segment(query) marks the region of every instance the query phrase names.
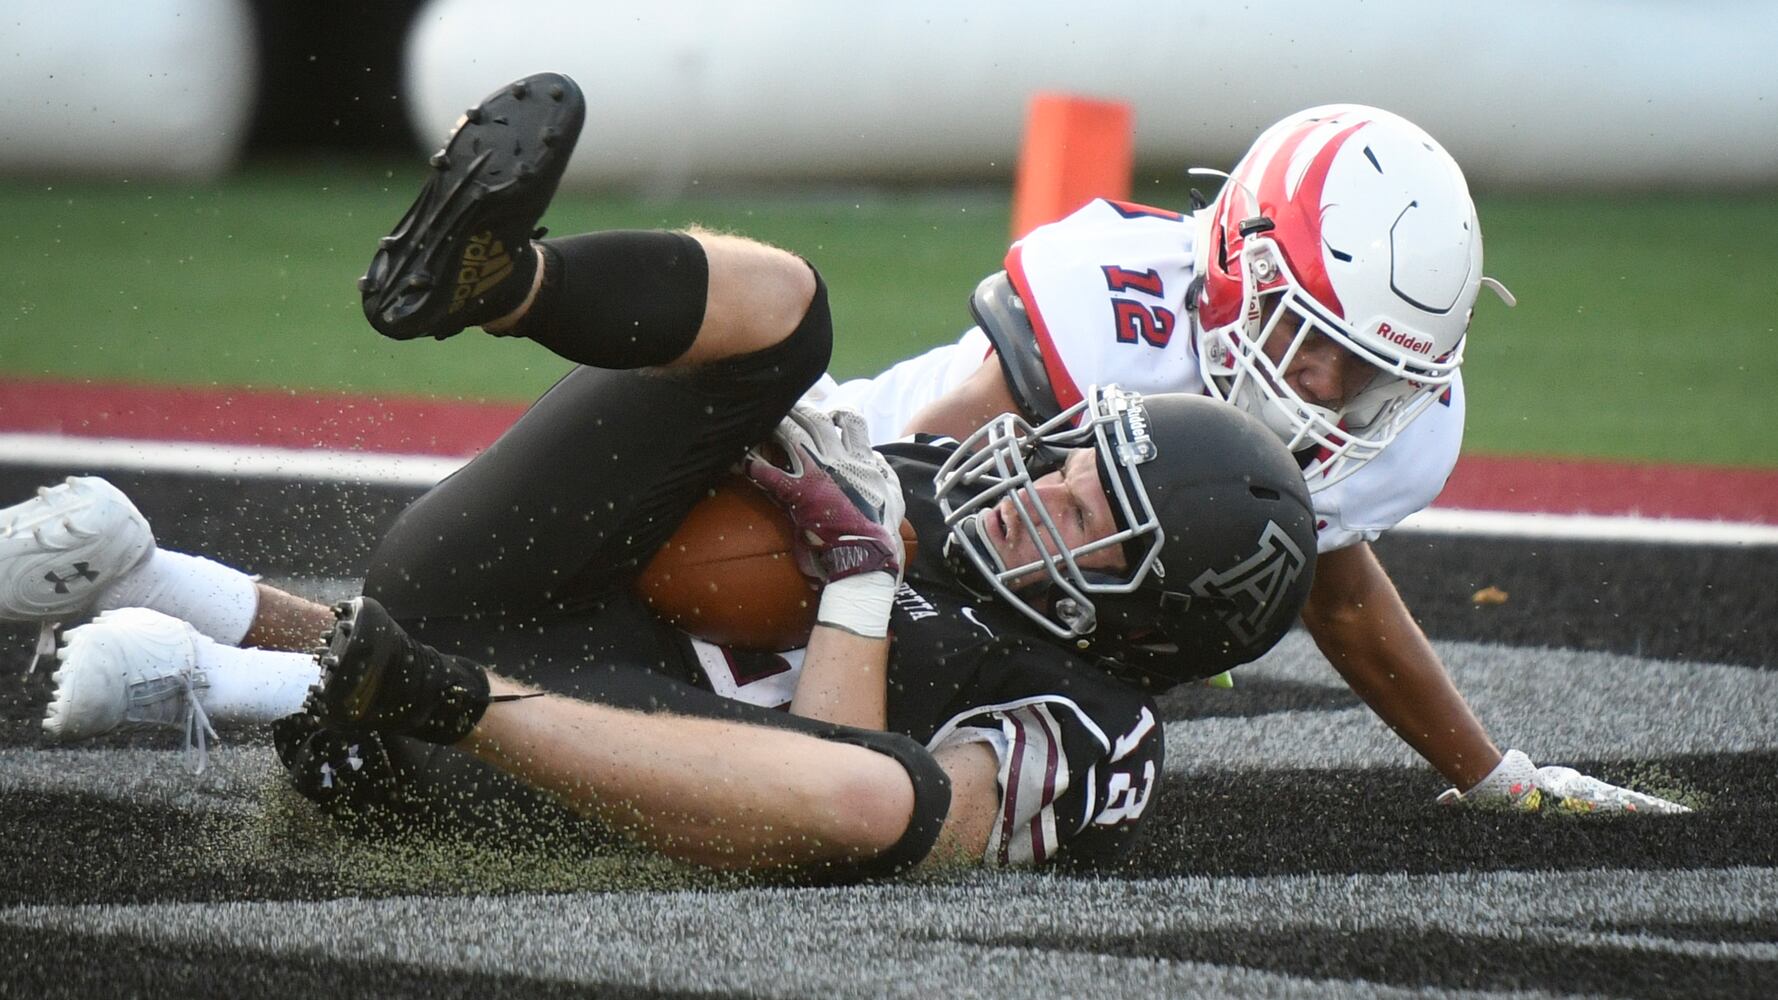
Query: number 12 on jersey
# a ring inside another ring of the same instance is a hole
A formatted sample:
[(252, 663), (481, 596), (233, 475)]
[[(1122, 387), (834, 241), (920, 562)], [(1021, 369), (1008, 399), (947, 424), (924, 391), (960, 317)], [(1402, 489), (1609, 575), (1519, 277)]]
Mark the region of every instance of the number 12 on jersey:
[[(1118, 342), (1131, 344), (1142, 343), (1157, 347), (1167, 347), (1176, 325), (1176, 316), (1172, 311), (1157, 305), (1147, 304), (1133, 297), (1115, 296), (1110, 300), (1113, 311), (1114, 327)], [(1134, 292), (1157, 299), (1163, 298), (1164, 288), (1158, 272), (1152, 268), (1138, 271), (1114, 265), (1104, 265), (1102, 269), (1108, 289), (1114, 293)]]

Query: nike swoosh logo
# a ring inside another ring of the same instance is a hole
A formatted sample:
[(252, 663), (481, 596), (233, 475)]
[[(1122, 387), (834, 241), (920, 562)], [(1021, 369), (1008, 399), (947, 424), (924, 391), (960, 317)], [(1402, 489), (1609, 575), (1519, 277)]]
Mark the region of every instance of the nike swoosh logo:
[(966, 606), (961, 609), (961, 614), (973, 624), (991, 638), (995, 637), (995, 633), (977, 617), (973, 606)]

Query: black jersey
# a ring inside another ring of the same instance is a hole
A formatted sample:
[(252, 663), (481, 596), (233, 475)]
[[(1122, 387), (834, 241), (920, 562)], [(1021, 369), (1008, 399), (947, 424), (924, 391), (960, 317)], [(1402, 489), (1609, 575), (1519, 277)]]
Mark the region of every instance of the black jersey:
[[(901, 479), (911, 521), (920, 539), (919, 553), (896, 596), (890, 623), (892, 639), (888, 680), (888, 727), (936, 749), (961, 742), (985, 742), (995, 750), (1000, 766), (1001, 812), (989, 845), (988, 859), (1006, 863), (1040, 863), (1057, 859), (1087, 865), (1114, 859), (1126, 851), (1160, 779), (1164, 736), (1152, 700), (1085, 661), (1013, 609), (968, 588), (945, 556), (943, 520), (932, 497), (932, 478), (951, 447), (927, 442), (904, 442), (882, 447)], [(713, 691), (756, 704), (788, 704), (800, 665), (800, 654), (740, 653), (694, 641), (696, 657)]]
[[(751, 444), (764, 440), (828, 363), (825, 330), (806, 321), (791, 338), (767, 350), (663, 377), (654, 372), (575, 368), (484, 452), (408, 508), (377, 546), (365, 585), (419, 640), (497, 667), (502, 674), (559, 694), (641, 711), (673, 711), (766, 724), (789, 718), (757, 707), (788, 704), (801, 661), (797, 656), (727, 651), (690, 639), (653, 616), (629, 588), (635, 572)], [(998, 752), (1003, 813), (990, 856), (1012, 862), (1115, 857), (1144, 811), (1159, 774), (1161, 731), (1149, 700), (1070, 656), (1028, 621), (965, 589), (943, 562), (944, 534), (932, 497), (932, 474), (950, 451), (925, 445), (890, 447), (923, 546), (893, 609), (889, 727), (933, 749), (958, 741), (985, 741)]]

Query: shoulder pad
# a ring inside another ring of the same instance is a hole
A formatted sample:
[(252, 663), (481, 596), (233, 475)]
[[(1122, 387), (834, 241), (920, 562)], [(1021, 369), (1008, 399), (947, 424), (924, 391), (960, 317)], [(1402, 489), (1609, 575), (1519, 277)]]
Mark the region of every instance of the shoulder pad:
[(970, 312), (994, 348), (1011, 394), (1023, 416), (1034, 424), (1043, 423), (1061, 412), (1038, 346), (1037, 338), (1025, 306), (1010, 281), (1006, 271), (1002, 270), (989, 276), (979, 283), (971, 297)]

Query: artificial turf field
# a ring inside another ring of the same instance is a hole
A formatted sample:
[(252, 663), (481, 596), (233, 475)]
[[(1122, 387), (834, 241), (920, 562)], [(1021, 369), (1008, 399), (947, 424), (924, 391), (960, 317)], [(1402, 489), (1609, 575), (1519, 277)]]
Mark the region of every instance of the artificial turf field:
[[(841, 890), (746, 884), (623, 853), (569, 830), (533, 832), (511, 843), (483, 830), (462, 843), (432, 835), (372, 842), (341, 835), (287, 789), (262, 734), (229, 731), (202, 779), (184, 773), (172, 733), (116, 737), (74, 747), (44, 746), (37, 731), (47, 678), (22, 679), (30, 634), (0, 636), (0, 736), (0, 996), (180, 995), (597, 996), (1481, 996), (1766, 997), (1778, 986), (1778, 729), (1778, 594), (1768, 585), (1771, 549), (1463, 538), (1401, 533), (1378, 549), (1483, 719), (1503, 742), (1695, 805), (1694, 815), (1613, 819), (1484, 815), (1435, 806), (1441, 782), (1359, 704), (1300, 633), (1238, 675), (1232, 692), (1194, 686), (1163, 698), (1169, 762), (1145, 837), (1125, 867), (1095, 876), (972, 871)], [(323, 599), (351, 592), (370, 542), (413, 490), (352, 484), (113, 472), (172, 548), (213, 553)], [(0, 495), (11, 497), (73, 469), (0, 465)], [(1471, 594), (1490, 584), (1510, 593), (1505, 605), (1474, 605)]]
[[(1612, 820), (1481, 815), (1435, 808), (1440, 781), (1362, 708), (1300, 634), (1238, 676), (1233, 692), (1194, 687), (1165, 698), (1169, 773), (1144, 840), (1126, 868), (1096, 876), (978, 872), (842, 890), (742, 884), (610, 850), (563, 831), (520, 842), (364, 841), (340, 836), (286, 789), (260, 734), (230, 731), (205, 778), (186, 776), (169, 737), (122, 737), (77, 747), (44, 746), (37, 735), (47, 678), (22, 678), (31, 636), (0, 634), (0, 640), (0, 996), (195, 995), (981, 996), (1493, 996), (1760, 997), (1778, 995), (1778, 591), (1770, 586), (1772, 549), (1397, 535), (1379, 543), (1382, 556), (1484, 720), (1504, 744), (1696, 804), (1695, 815)], [(561, 371), (546, 355), (478, 337), (400, 346), (376, 340), (360, 320), (350, 282), (411, 193), (407, 168), (256, 172), (206, 190), (120, 184), (15, 184), (0, 191), (14, 253), (0, 280), (0, 376), (340, 389), (494, 399), (527, 399)], [(1775, 199), (1729, 196), (1482, 199), (1490, 265), (1522, 298), (1519, 311), (1483, 303), (1470, 355), (1471, 450), (1777, 467), (1772, 339)], [(762, 236), (815, 258), (834, 289), (842, 373), (860, 372), (957, 334), (967, 292), (1004, 250), (1005, 192), (729, 197), (657, 202), (566, 195), (547, 220), (557, 231), (694, 221)], [(116, 473), (169, 547), (217, 555), (322, 598), (351, 592), (371, 541), (412, 491), (363, 484)], [(10, 463), (0, 454), (0, 504), (71, 472), (106, 471)], [(1470, 601), (1486, 585), (1511, 595), (1501, 606)], [(1152, 202), (1180, 205), (1183, 192), (1164, 186)]]

